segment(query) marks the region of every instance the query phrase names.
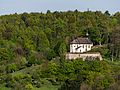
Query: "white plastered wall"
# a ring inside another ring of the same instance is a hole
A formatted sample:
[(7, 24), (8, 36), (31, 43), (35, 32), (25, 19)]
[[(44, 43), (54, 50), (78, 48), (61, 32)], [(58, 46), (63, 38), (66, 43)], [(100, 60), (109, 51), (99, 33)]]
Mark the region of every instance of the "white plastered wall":
[[(90, 51), (93, 45), (94, 44), (70, 44), (70, 52), (73, 53), (81, 53), (85, 52)], [(79, 47), (81, 48), (78, 48)]]

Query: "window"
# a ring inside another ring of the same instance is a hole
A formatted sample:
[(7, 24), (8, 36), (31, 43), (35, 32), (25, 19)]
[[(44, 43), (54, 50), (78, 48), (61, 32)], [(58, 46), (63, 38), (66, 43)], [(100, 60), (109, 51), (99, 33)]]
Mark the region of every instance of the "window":
[(83, 47), (84, 49), (84, 44)]
[(90, 45), (87, 47), (90, 48)]
[(80, 51), (81, 53), (81, 50)]

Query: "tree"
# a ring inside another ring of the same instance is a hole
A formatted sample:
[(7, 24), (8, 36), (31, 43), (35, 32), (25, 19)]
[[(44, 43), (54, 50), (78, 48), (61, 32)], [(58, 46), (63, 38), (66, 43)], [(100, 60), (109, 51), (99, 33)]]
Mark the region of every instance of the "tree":
[(58, 52), (59, 50), (59, 55), (62, 57), (64, 57), (65, 53), (67, 52), (66, 45), (63, 41), (60, 45), (59, 49)]
[(26, 86), (25, 84), (25, 89), (29, 90), (33, 90), (33, 88), (32, 84), (27, 84)]
[(108, 10), (107, 11), (106, 10), (104, 14), (108, 16), (110, 16), (110, 14)]
[(47, 59), (50, 60), (51, 60), (51, 59), (56, 57), (56, 54), (54, 50), (50, 49), (47, 53)]
[(17, 69), (17, 68), (16, 64), (12, 63), (14, 64), (10, 64), (6, 67), (6, 71), (9, 73), (15, 72)]
[(120, 26), (117, 26), (114, 30), (111, 36), (111, 42), (110, 44), (111, 56), (113, 62), (113, 59), (117, 59), (120, 60)]

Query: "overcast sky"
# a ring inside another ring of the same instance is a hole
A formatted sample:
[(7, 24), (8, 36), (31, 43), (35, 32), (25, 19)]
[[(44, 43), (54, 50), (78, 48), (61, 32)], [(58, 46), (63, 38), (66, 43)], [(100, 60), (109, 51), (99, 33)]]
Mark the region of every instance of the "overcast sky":
[(0, 0), (0, 15), (10, 14), (15, 13), (32, 12), (46, 12), (47, 10), (56, 11), (56, 10), (59, 11), (65, 11), (78, 9), (80, 11), (86, 11), (88, 8), (93, 11), (99, 10), (104, 12), (104, 11), (108, 10), (109, 12), (113, 14), (114, 13), (120, 11), (120, 0)]

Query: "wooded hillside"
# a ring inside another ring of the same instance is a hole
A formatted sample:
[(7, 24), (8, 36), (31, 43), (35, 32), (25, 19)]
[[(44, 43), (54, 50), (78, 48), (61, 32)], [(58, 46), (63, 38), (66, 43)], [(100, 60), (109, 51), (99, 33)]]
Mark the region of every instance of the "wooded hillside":
[[(119, 85), (120, 81), (120, 66), (119, 68), (120, 62), (120, 13), (118, 12), (111, 16), (107, 10), (104, 14), (100, 11), (92, 12), (93, 11), (80, 12), (76, 10), (75, 11), (61, 12), (55, 11), (57, 12), (51, 12), (48, 10), (46, 14), (42, 13), (26, 13), (20, 14), (6, 15), (0, 16), (0, 82), (1, 88), (7, 87), (8, 88), (17, 90), (37, 88), (40, 88), (46, 85), (50, 85), (58, 88), (62, 90), (73, 90), (76, 86), (76, 90), (86, 90), (81, 88), (86, 88), (98, 90), (113, 90), (110, 88), (117, 88), (114, 90), (118, 90), (120, 89)], [(96, 46), (93, 50), (101, 53), (105, 61), (82, 62), (81, 60), (69, 61), (65, 61), (64, 55), (69, 49), (69, 42), (78, 37), (86, 37), (86, 33), (88, 33), (90, 38)]]

